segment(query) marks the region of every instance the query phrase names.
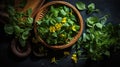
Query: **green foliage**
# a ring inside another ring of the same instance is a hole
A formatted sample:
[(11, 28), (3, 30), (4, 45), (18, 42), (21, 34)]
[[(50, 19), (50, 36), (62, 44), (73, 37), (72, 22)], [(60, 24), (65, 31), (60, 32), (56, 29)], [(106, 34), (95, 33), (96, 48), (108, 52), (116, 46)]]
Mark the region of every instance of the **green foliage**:
[(78, 2), (77, 1), (76, 6), (79, 10), (85, 10), (86, 9), (86, 5), (82, 2)]
[(100, 10), (95, 8), (95, 4), (94, 3), (90, 3), (88, 6), (88, 12), (89, 14), (94, 12), (98, 12)]
[(30, 17), (31, 13), (32, 13), (31, 9), (28, 9), (26, 12), (26, 13), (19, 12), (15, 11), (15, 9), (11, 6), (8, 7), (9, 19), (9, 23), (7, 24), (5, 24), (4, 29), (6, 33), (10, 35), (14, 35), (16, 39), (17, 37), (22, 47), (23, 46), (24, 47), (28, 38), (30, 35), (30, 31), (32, 30), (33, 26), (32, 27), (33, 20), (34, 19)]
[(100, 12), (98, 11), (100, 10), (95, 8), (95, 4), (93, 3), (88, 4), (90, 5), (86, 5), (86, 4), (82, 2), (78, 2), (77, 1), (76, 6), (78, 9), (79, 10), (87, 10), (87, 13), (90, 14), (94, 12)]
[[(74, 53), (79, 53), (81, 50), (78, 49), (82, 48), (83, 50), (84, 48), (83, 53), (86, 53), (86, 57), (89, 58), (91, 58), (93, 60), (102, 60), (103, 58), (103, 56), (108, 56), (109, 58), (110, 54), (110, 49), (111, 47), (115, 49), (115, 50), (120, 49), (119, 46), (120, 48), (120, 44), (118, 44), (120, 40), (120, 25), (119, 27), (120, 23), (119, 25), (113, 25), (113, 24), (109, 22), (109, 23), (107, 22), (109, 15), (105, 15), (102, 17), (93, 16), (91, 15), (91, 16), (85, 19), (86, 23), (85, 28), (86, 28), (82, 35), (79, 39), (77, 43), (76, 42), (77, 47), (73, 46), (73, 50), (75, 48), (77, 48), (77, 51)], [(89, 14), (92, 14), (94, 12), (99, 10), (95, 8), (95, 4), (94, 3), (90, 3), (87, 7), (87, 10)], [(78, 6), (77, 8), (80, 10)], [(119, 31), (116, 31), (117, 30)], [(119, 48), (116, 48), (117, 47)]]

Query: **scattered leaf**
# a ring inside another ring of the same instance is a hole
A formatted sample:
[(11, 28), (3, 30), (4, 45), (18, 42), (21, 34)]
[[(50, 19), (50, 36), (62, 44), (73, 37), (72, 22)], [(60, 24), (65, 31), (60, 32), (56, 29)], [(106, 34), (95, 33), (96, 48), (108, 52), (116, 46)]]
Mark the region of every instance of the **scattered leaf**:
[(82, 2), (78, 2), (77, 1), (76, 6), (79, 10), (85, 10), (86, 9), (86, 5)]

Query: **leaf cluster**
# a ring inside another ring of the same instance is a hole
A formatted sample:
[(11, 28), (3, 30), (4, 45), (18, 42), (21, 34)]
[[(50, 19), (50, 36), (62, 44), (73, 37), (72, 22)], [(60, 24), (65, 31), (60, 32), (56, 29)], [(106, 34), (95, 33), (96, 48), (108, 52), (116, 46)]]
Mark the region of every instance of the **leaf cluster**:
[(11, 35), (15, 35), (15, 38), (19, 38), (18, 39), (22, 47), (23, 46), (24, 47), (26, 43), (26, 41), (30, 35), (30, 31), (31, 31), (33, 27), (32, 28), (33, 18), (30, 17), (30, 16), (32, 12), (32, 10), (30, 9), (26, 11), (26, 13), (14, 11), (16, 10), (11, 6), (9, 6), (8, 9), (9, 19), (9, 23), (5, 24), (4, 29), (7, 34)]
[[(85, 27), (86, 28), (84, 33), (83, 31), (82, 38), (81, 36), (76, 44), (77, 45), (77, 49), (78, 49), (76, 53), (78, 53), (82, 50), (78, 50), (81, 48), (84, 49), (83, 52), (84, 53), (85, 53), (87, 58), (91, 58), (93, 60), (102, 60), (104, 56), (110, 56), (110, 52), (111, 46), (118, 47), (120, 46), (119, 42), (120, 40), (120, 34), (119, 29), (120, 31), (120, 26), (119, 26), (120, 24), (116, 26), (109, 22), (109, 24), (107, 21), (109, 17), (109, 15), (104, 15), (103, 17), (91, 16), (85, 19), (86, 24)], [(76, 5), (77, 6), (79, 10), (85, 10), (86, 8), (85, 9), (85, 4), (83, 2), (80, 2), (76, 3)], [(91, 13), (93, 12), (95, 8), (95, 4), (94, 3), (90, 3), (92, 4), (88, 5), (88, 9), (87, 10)], [(73, 48), (75, 48), (74, 45)], [(114, 48), (115, 50), (117, 49), (115, 48)], [(82, 54), (77, 54), (80, 55)], [(119, 31), (116, 31), (117, 30)]]

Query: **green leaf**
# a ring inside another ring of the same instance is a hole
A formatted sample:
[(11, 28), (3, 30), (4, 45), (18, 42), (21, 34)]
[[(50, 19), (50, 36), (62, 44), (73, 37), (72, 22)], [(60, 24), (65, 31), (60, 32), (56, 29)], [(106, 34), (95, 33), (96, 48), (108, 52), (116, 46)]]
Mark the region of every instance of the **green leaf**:
[(29, 17), (28, 17), (26, 21), (26, 26), (31, 26), (33, 22), (33, 18)]
[(51, 20), (47, 19), (49, 20), (46, 20), (46, 25), (48, 25), (48, 27), (50, 23), (48, 22)]
[(99, 10), (100, 9), (95, 9), (95, 4), (94, 3), (90, 3), (88, 6), (88, 9), (87, 10), (89, 14), (93, 12), (98, 12)]
[(24, 40), (28, 39), (29, 35), (29, 31), (27, 30), (23, 32), (22, 35), (22, 39)]
[(13, 26), (9, 24), (5, 24), (4, 28), (5, 32), (6, 33), (10, 35), (13, 34), (14, 30)]
[(94, 3), (90, 3), (88, 6), (88, 10), (91, 11), (93, 11), (95, 8), (95, 4)]
[(54, 5), (50, 6), (50, 12), (54, 12), (55, 8), (52, 6)]
[(36, 25), (41, 25), (42, 21), (40, 20), (36, 22), (38, 24)]
[(79, 10), (85, 10), (86, 9), (86, 5), (82, 2), (78, 2), (77, 1), (76, 6)]
[(70, 14), (70, 19), (76, 22), (77, 22), (77, 21), (76, 17), (72, 14), (71, 16)]
[(96, 23), (96, 25), (98, 28), (102, 29), (103, 25), (100, 23)]
[(75, 24), (73, 23), (75, 22), (70, 19), (68, 19), (68, 23), (72, 25)]
[(69, 12), (70, 11), (68, 7), (64, 6), (63, 7), (66, 12)]
[(64, 27), (68, 27), (71, 26), (67, 23), (63, 24)]
[(19, 34), (24, 31), (24, 30), (20, 28), (20, 27), (16, 25), (15, 27), (14, 25), (14, 30), (16, 35)]
[(76, 30), (78, 31), (80, 28), (80, 26), (76, 25), (75, 26)]
[(93, 39), (95, 38), (95, 34), (94, 36), (93, 31), (90, 35), (92, 40)]
[(56, 8), (56, 10), (54, 10), (54, 16), (57, 17), (59, 12)]
[(50, 24), (54, 25), (54, 23), (52, 19), (50, 20)]
[(107, 22), (107, 18), (110, 16), (106, 15), (104, 16), (103, 17), (99, 19), (99, 22), (103, 24), (103, 25)]
[(20, 38), (19, 37), (19, 42), (22, 47), (25, 47), (26, 45), (26, 40), (24, 40)]
[(67, 13), (62, 9), (61, 10), (60, 9), (61, 15), (65, 16)]
[(87, 19), (87, 23), (92, 25), (97, 22), (98, 22), (99, 18), (98, 20), (98, 17), (88, 17)]
[(52, 34), (53, 37), (57, 37), (57, 33), (55, 32), (53, 33)]
[(38, 32), (43, 35), (47, 33), (48, 31), (48, 29), (41, 27), (39, 29), (38, 27)]
[(86, 42), (86, 33), (83, 33), (83, 41)]
[(57, 17), (56, 20), (56, 22), (61, 22), (62, 21), (62, 17)]

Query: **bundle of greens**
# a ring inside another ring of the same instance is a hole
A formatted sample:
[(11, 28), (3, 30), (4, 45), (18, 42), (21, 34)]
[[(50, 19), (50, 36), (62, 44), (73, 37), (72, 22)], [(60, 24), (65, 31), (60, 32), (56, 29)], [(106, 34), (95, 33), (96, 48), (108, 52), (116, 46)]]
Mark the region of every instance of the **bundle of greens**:
[(32, 30), (33, 26), (32, 27), (33, 20), (34, 19), (30, 17), (32, 12), (32, 10), (30, 9), (26, 11), (26, 13), (14, 11), (16, 10), (11, 6), (9, 6), (8, 9), (9, 19), (9, 23), (5, 24), (4, 29), (6, 33), (10, 35), (14, 35), (16, 39), (17, 38), (19, 41), (19, 42), (23, 48), (25, 46), (26, 42), (30, 35), (30, 31)]
[(77, 18), (76, 18), (74, 13), (73, 13), (72, 9), (68, 8), (67, 6), (61, 5), (56, 5), (58, 6), (51, 5), (48, 10), (47, 14), (41, 19), (38, 21), (37, 22), (37, 30), (41, 38), (47, 43), (51, 45), (61, 44), (65, 44), (69, 43), (70, 40), (77, 34), (79, 29), (80, 29), (80, 27), (78, 23)]

